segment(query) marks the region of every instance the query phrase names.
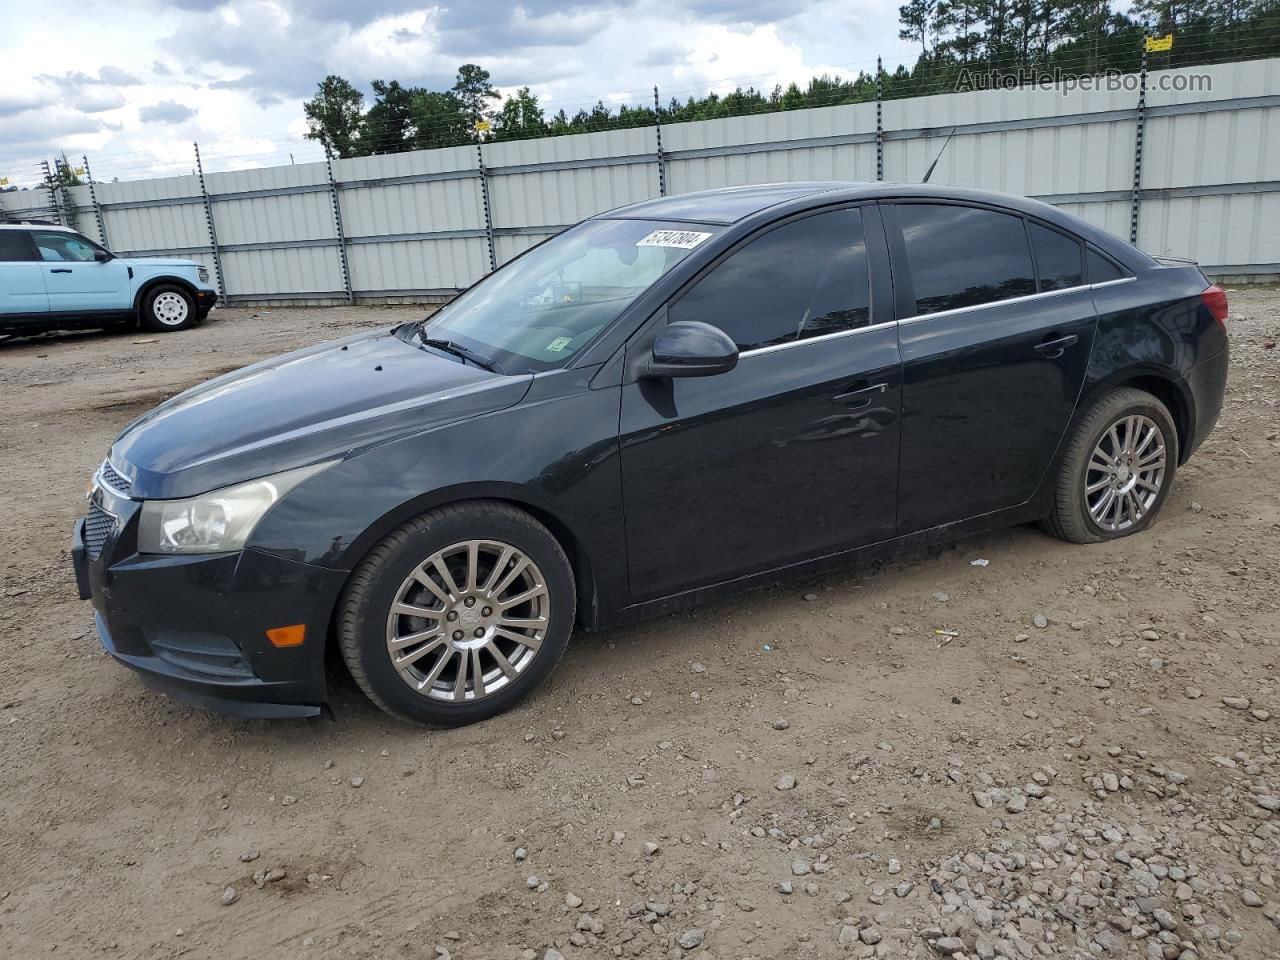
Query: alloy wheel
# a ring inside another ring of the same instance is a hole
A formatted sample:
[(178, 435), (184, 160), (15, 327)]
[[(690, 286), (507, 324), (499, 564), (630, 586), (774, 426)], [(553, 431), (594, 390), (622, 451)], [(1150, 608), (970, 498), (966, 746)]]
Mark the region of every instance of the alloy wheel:
[(546, 582), (536, 563), (513, 545), (491, 540), (470, 540), (456, 543), (431, 555), (414, 569), (398, 589), (387, 618), (386, 650), (399, 676), (417, 693), (435, 700), (456, 703), (471, 702), (492, 695), (514, 681), (536, 659), (546, 635), (550, 605)]
[(1091, 519), (1101, 529), (1110, 532), (1123, 531), (1141, 521), (1151, 510), (1159, 497), (1166, 474), (1166, 447), (1163, 434), (1155, 422), (1144, 415), (1135, 414), (1120, 418), (1103, 433), (1089, 458), (1084, 475), (1086, 505)]

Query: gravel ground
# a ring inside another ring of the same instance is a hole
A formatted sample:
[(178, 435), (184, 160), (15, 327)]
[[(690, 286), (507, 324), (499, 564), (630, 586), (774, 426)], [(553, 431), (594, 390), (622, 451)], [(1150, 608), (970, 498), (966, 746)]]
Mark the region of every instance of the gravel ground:
[(458, 732), (422, 731), (381, 716), (336, 672), (335, 719), (271, 723), (228, 720), (192, 710), (150, 692), (96, 647), (88, 604), (76, 600), (66, 548), (87, 478), (122, 425), (177, 390), (265, 355), (420, 314), (420, 308), (227, 310), (182, 335), (68, 334), (0, 345), (5, 544), (0, 569), (0, 956), (131, 957), (580, 958), (1041, 957), (1280, 958), (1280, 629), (1276, 586), (1280, 561), (1279, 290), (1241, 287), (1232, 292), (1233, 367), (1219, 430), (1182, 472), (1154, 530), (1113, 544), (1080, 548), (1022, 527), (615, 632), (578, 636), (546, 688), (508, 715)]

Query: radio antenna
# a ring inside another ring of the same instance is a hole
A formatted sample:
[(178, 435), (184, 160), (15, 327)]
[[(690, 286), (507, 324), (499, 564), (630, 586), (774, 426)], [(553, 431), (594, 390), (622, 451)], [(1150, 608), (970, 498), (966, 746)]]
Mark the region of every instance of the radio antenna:
[(933, 172), (955, 133), (958, 128), (953, 126), (953, 128), (933, 162), (931, 163), (922, 180), (922, 183), (928, 183)]

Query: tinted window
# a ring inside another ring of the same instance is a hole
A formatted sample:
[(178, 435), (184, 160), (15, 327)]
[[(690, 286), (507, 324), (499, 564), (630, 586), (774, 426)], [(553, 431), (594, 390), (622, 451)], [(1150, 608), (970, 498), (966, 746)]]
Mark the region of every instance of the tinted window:
[(23, 231), (9, 230), (0, 230), (0, 261), (28, 261), (34, 259), (31, 252), (26, 235)]
[(1088, 264), (1089, 282), (1095, 284), (1124, 278), (1129, 275), (1110, 260), (1090, 247), (1087, 254)]
[(868, 267), (860, 210), (850, 208), (817, 215), (783, 225), (752, 241), (715, 268), (669, 310), (669, 321), (696, 320), (713, 324), (728, 333), (743, 351), (861, 327), (870, 323)]
[(1041, 291), (1059, 290), (1083, 285), (1083, 270), (1081, 244), (1075, 239), (1053, 230), (1028, 221), (1028, 227), (1039, 273)]
[(54, 231), (32, 231), (32, 237), (42, 258), (47, 261), (67, 261), (84, 262), (93, 260), (96, 252), (95, 248), (88, 240), (73, 233)]
[(1022, 218), (977, 208), (935, 204), (899, 204), (896, 212), (903, 234), (914, 287), (917, 315), (997, 301), (1036, 292), (1031, 257)]

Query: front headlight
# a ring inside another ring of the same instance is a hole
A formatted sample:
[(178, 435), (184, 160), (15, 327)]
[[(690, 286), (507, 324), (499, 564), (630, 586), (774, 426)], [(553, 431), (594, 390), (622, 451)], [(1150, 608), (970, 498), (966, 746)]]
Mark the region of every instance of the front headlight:
[(208, 282), (210, 274), (208, 268), (204, 266), (198, 266), (198, 272), (199, 280), (203, 282)]
[(296, 469), (229, 487), (184, 500), (150, 500), (143, 503), (138, 535), (138, 552), (146, 554), (195, 554), (228, 552), (240, 550), (259, 521), (274, 504), (300, 483), (330, 466), (336, 461)]

